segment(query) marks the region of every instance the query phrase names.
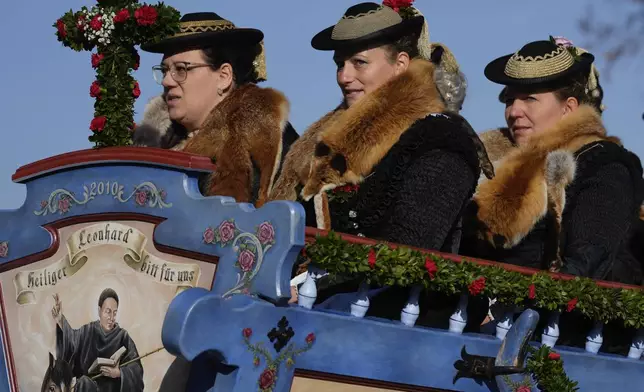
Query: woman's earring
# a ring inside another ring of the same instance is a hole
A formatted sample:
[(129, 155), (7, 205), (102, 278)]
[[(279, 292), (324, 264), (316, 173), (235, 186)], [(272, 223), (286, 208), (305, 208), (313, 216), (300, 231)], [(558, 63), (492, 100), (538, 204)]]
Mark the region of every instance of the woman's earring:
[(224, 95), (223, 94), (223, 90), (221, 88), (217, 88), (217, 94), (220, 96)]

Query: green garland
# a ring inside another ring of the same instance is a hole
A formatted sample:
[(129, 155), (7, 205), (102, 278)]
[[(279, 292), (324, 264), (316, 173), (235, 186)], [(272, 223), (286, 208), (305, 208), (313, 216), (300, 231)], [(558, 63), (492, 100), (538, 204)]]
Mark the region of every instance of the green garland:
[(327, 236), (317, 236), (316, 241), (305, 246), (305, 254), (316, 266), (325, 270), (332, 276), (362, 277), (366, 282), (384, 286), (408, 286), (421, 285), (428, 289), (447, 294), (458, 294), (467, 290), (473, 295), (486, 295), (505, 305), (520, 305), (562, 312), (578, 311), (592, 320), (606, 322), (619, 320), (627, 327), (644, 328), (644, 292), (634, 289), (613, 289), (600, 287), (591, 279), (577, 277), (571, 280), (556, 280), (544, 271), (530, 276), (498, 267), (481, 265), (466, 261), (455, 262), (430, 253), (424, 253), (404, 247), (392, 248), (382, 243), (372, 246), (350, 243), (331, 231)]
[(90, 86), (90, 96), (96, 99), (94, 116), (89, 127), (92, 132), (88, 139), (98, 147), (130, 145), (134, 122), (134, 102), (140, 95), (139, 83), (129, 74), (139, 68), (139, 56), (134, 46), (149, 42), (156, 42), (178, 30), (180, 14), (177, 10), (162, 3), (156, 5), (140, 4), (135, 0), (99, 0), (97, 5), (90, 8), (84, 7), (79, 11), (68, 11), (52, 25), (56, 28), (56, 36), (63, 45), (77, 51), (98, 49), (91, 57), (91, 66), (96, 69), (96, 79)]
[(563, 368), (563, 363), (560, 359), (560, 355), (554, 352), (547, 345), (543, 345), (537, 349), (531, 346), (527, 347), (530, 356), (527, 361), (526, 369), (537, 381), (537, 387), (543, 391), (572, 392), (578, 391), (578, 382), (572, 380), (568, 378)]

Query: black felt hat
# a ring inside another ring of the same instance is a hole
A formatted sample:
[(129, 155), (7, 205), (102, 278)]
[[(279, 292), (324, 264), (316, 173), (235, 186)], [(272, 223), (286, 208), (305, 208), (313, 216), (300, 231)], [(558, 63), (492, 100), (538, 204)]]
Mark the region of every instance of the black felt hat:
[(528, 43), (515, 53), (503, 56), (492, 61), (485, 67), (484, 74), (490, 81), (507, 86), (524, 86), (561, 81), (581, 72), (589, 72), (594, 59), (593, 55), (589, 53), (583, 53), (579, 55), (574, 51), (562, 45), (558, 45), (552, 41), (543, 40)]
[(232, 22), (221, 17), (217, 14), (212, 12), (188, 13), (180, 19), (179, 32), (158, 42), (145, 44), (141, 46), (142, 50), (154, 53), (175, 53), (188, 50), (202, 48), (210, 46), (219, 42), (224, 42), (235, 45), (254, 45), (259, 43), (263, 40), (264, 36), (263, 32), (257, 29), (236, 27)]
[(314, 36), (311, 42), (313, 48), (319, 50), (333, 50), (364, 45), (383, 40), (396, 39), (411, 33), (420, 33), (423, 27), (424, 17), (420, 15), (416, 15), (409, 18), (404, 18), (390, 7), (370, 2), (356, 4), (348, 9), (338, 23), (325, 29)]

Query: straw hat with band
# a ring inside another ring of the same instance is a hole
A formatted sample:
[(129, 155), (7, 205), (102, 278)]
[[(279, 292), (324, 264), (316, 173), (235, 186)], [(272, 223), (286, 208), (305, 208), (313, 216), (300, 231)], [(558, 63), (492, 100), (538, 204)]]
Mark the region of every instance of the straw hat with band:
[[(514, 54), (505, 55), (490, 62), (485, 69), (484, 74), (490, 81), (507, 86), (560, 86), (568, 82), (572, 77), (584, 73), (588, 73), (588, 81), (586, 87), (586, 93), (594, 98), (598, 98), (601, 93), (599, 83), (599, 74), (594, 64), (594, 56), (590, 53), (583, 49), (575, 47), (567, 39), (550, 37), (550, 40), (535, 41), (527, 44)], [(505, 88), (499, 96), (499, 100), (503, 101)]]
[(393, 41), (410, 34), (419, 34), (418, 47), (419, 53), (422, 58), (430, 60), (431, 52), (428, 29), (425, 19), (421, 13), (413, 7), (402, 8), (397, 12), (389, 6), (370, 2), (365, 2), (350, 7), (336, 24), (325, 29), (314, 36), (311, 42), (313, 48), (319, 50), (337, 50), (358, 47), (376, 42)]
[(142, 50), (153, 53), (179, 53), (185, 51), (205, 48), (219, 44), (229, 45), (233, 47), (251, 47), (260, 43), (262, 49), (253, 62), (254, 68), (258, 76), (258, 81), (265, 81), (267, 77), (263, 40), (264, 36), (263, 32), (257, 29), (236, 27), (231, 21), (227, 20), (212, 12), (186, 13), (180, 20), (178, 32), (157, 42), (147, 43), (141, 46)]
[(514, 54), (509, 54), (496, 59), (489, 63), (484, 70), (484, 74), (490, 81), (507, 86), (526, 86), (550, 83), (564, 80), (580, 72), (588, 72), (595, 57), (589, 53), (578, 55), (568, 48), (557, 44), (552, 40), (544, 41), (535, 41), (527, 44)]

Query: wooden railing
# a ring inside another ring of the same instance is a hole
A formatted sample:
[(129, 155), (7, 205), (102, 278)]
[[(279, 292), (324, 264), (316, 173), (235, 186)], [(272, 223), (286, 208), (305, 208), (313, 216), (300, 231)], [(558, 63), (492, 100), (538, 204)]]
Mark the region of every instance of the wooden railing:
[[(538, 273), (547, 274), (555, 280), (572, 280), (576, 276), (560, 273), (553, 273), (531, 268), (430, 250), (416, 248), (394, 243), (386, 243), (392, 249), (403, 246), (427, 254), (432, 254), (460, 264), (464, 259), (469, 262), (484, 266), (492, 266), (530, 276)], [(317, 295), (315, 282), (321, 274), (307, 273), (306, 281), (302, 285), (299, 291), (298, 298), (298, 305), (311, 309)], [(449, 331), (462, 334), (467, 320), (467, 293), (463, 293), (457, 308), (450, 317), (450, 324)], [(543, 332), (541, 342), (551, 347), (555, 345), (559, 337), (559, 312), (550, 312), (550, 316), (546, 327)], [(603, 323), (597, 321), (586, 336), (586, 351), (597, 354), (603, 342)], [(355, 317), (364, 317), (369, 306), (369, 300), (367, 296), (368, 285), (363, 285), (355, 295), (355, 299), (351, 304), (351, 315)], [(418, 289), (410, 288), (410, 299), (406, 306), (401, 310), (401, 322), (412, 327), (418, 317), (407, 317), (408, 310), (418, 313)], [(496, 337), (502, 340), (507, 332), (512, 327), (515, 309), (510, 309), (505, 315), (496, 321)], [(641, 359), (644, 352), (644, 327), (636, 333), (627, 356), (633, 359)], [(334, 233), (347, 242), (360, 245), (373, 246), (383, 242), (367, 238), (341, 233)], [(642, 287), (601, 280), (593, 280), (601, 288), (616, 289), (642, 290)], [(317, 236), (328, 236), (329, 231), (308, 227), (305, 231), (307, 244), (315, 242)]]

